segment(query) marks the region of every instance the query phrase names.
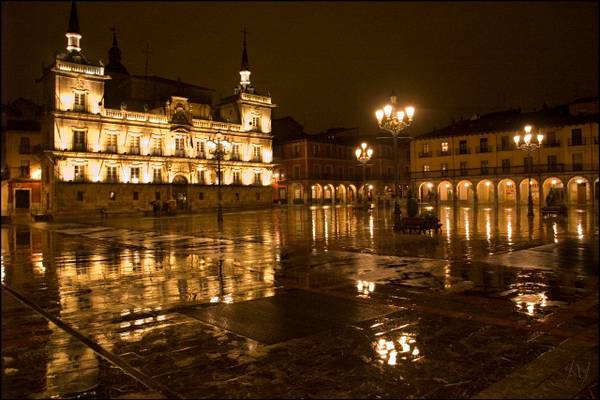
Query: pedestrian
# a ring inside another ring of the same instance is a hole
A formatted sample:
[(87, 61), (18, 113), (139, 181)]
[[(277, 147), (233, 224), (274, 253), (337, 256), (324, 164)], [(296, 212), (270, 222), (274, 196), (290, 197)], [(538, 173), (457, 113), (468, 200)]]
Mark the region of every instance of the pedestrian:
[(157, 201), (152, 201), (151, 204), (152, 204), (153, 212), (154, 216), (156, 217), (160, 216), (159, 215), (160, 206)]
[(168, 207), (168, 202), (164, 201), (163, 203), (162, 201), (162, 212), (166, 215), (167, 215), (169, 210)]
[(105, 207), (100, 209), (101, 219), (105, 219), (107, 215)]

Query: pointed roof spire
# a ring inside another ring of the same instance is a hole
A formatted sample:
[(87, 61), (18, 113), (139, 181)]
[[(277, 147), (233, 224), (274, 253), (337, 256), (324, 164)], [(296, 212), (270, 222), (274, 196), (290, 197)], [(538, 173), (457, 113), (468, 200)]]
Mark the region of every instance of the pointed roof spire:
[(244, 26), (243, 33), (243, 49), (241, 65), (241, 70), (244, 71), (249, 71), (250, 69), (247, 52), (246, 46), (247, 46), (246, 38), (247, 32), (245, 27)]
[(79, 24), (77, 10), (76, 5), (74, 0), (72, 2), (71, 12), (70, 16), (69, 21), (68, 33), (76, 33), (80, 34)]
[(111, 30), (113, 34), (113, 40), (112, 45), (114, 48), (118, 48), (117, 38), (116, 33), (116, 28), (113, 26), (111, 29)]

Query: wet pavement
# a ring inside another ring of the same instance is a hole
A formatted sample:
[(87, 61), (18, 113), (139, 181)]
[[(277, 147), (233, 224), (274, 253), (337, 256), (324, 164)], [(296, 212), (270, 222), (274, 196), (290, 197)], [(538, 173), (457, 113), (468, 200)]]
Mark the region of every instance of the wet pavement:
[(597, 397), (598, 353), (598, 210), (571, 208), (566, 218), (526, 218), (526, 208), (438, 208), (443, 227), (441, 234), (400, 234), (392, 232), (391, 210), (293, 206), (266, 210), (225, 213), (222, 227), (211, 214), (164, 217), (127, 217), (2, 225), (2, 398), (206, 398), (311, 398), (414, 397), (437, 398)]

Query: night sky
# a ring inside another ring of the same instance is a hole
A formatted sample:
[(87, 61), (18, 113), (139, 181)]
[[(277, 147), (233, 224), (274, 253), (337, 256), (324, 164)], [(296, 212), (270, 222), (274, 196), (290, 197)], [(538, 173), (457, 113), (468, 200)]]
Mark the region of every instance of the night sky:
[[(243, 26), (248, 30), (248, 51), (253, 84), (259, 91), (270, 92), (276, 105), (275, 117), (291, 115), (311, 133), (333, 127), (358, 127), (365, 133), (376, 132), (375, 109), (383, 105), (393, 89), (401, 103), (413, 103), (417, 109), (413, 134), (448, 124), (451, 119), (520, 106), (524, 109), (539, 108), (545, 100), (551, 105), (570, 101), (577, 97), (596, 96), (598, 83), (598, 6), (596, 2), (513, 2), (499, 3), (477, 2), (352, 2), (78, 2), (83, 53), (91, 60), (107, 62), (112, 40), (111, 26), (116, 26), (124, 64), (131, 74), (143, 74), (145, 58), (143, 50), (147, 41), (150, 46), (149, 74), (175, 79), (215, 89), (214, 103), (219, 97), (231, 94), (239, 79)], [(37, 99), (40, 88), (33, 81), (41, 75), (41, 63), (49, 64), (55, 51), (65, 49), (70, 2), (2, 2), (2, 103), (21, 97)]]

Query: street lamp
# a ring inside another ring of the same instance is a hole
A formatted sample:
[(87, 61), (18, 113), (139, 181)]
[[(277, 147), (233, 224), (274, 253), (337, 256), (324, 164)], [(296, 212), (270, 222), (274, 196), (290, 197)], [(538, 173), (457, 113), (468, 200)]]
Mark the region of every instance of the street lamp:
[(217, 161), (217, 181), (218, 185), (217, 192), (217, 222), (223, 222), (222, 204), (221, 183), (221, 161), (225, 155), (230, 152), (231, 144), (220, 132), (216, 132), (218, 133), (207, 143), (209, 151), (214, 157)]
[(365, 204), (367, 203), (366, 186), (366, 167), (367, 163), (371, 158), (373, 154), (373, 149), (367, 145), (364, 141), (360, 146), (355, 149), (355, 154), (358, 161), (362, 164), (363, 170), (363, 195)]
[(532, 125), (526, 125), (524, 128), (525, 134), (521, 143), (521, 135), (517, 134), (514, 137), (515, 144), (518, 150), (522, 150), (526, 152), (529, 160), (527, 169), (528, 175), (528, 217), (532, 217), (534, 216), (532, 195), (531, 190), (531, 170), (533, 165), (533, 161), (531, 153), (537, 150), (541, 147), (544, 136), (539, 132), (536, 137), (537, 143), (533, 142), (531, 133), (532, 129)]
[(390, 104), (387, 104), (384, 108), (376, 111), (376, 116), (378, 123), (378, 127), (383, 130), (392, 134), (393, 138), (394, 164), (394, 187), (393, 194), (395, 199), (394, 210), (394, 229), (399, 229), (400, 219), (399, 217), (400, 211), (398, 200), (398, 193), (399, 179), (397, 141), (398, 138), (412, 138), (410, 137), (400, 137), (399, 133), (411, 125), (415, 111), (415, 107), (407, 106), (402, 110), (397, 108), (397, 97), (393, 94), (390, 98)]

